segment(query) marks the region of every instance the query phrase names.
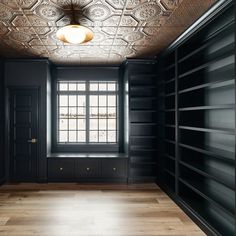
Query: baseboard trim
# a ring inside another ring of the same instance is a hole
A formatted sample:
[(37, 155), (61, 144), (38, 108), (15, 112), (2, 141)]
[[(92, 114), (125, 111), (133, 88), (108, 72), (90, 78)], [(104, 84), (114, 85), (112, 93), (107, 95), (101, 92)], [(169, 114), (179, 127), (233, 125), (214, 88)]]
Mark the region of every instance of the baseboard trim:
[(6, 182), (5, 178), (0, 178), (0, 185), (2, 185)]
[(56, 179), (50, 178), (46, 181), (49, 183), (123, 183), (127, 184), (128, 181), (127, 178), (111, 178), (107, 179), (103, 178), (92, 178), (70, 179)]
[(180, 197), (176, 196), (176, 194), (168, 190), (168, 188), (167, 188), (161, 184), (156, 182), (157, 185), (173, 200), (186, 214), (190, 217), (192, 221), (198, 225), (201, 230), (205, 232), (208, 236), (216, 236), (220, 234), (216, 231), (204, 220), (193, 210), (182, 200), (181, 199)]

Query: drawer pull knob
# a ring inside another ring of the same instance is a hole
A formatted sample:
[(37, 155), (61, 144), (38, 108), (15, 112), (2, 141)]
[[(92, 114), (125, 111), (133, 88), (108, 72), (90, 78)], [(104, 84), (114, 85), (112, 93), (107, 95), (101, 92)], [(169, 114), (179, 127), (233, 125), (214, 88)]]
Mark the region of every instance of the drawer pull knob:
[(58, 169), (61, 171), (63, 171), (63, 168), (61, 167)]
[(116, 167), (113, 167), (113, 171), (116, 171)]
[(88, 171), (90, 171), (90, 168), (88, 167), (85, 169)]

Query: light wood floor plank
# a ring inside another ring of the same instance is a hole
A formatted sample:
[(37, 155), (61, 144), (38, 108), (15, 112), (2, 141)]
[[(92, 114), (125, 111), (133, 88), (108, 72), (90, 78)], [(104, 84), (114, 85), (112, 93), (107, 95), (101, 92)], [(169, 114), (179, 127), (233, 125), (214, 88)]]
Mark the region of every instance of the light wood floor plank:
[(5, 185), (0, 188), (0, 235), (3, 236), (171, 236), (197, 236), (206, 235), (191, 220), (159, 187), (154, 184), (136, 184), (130, 185), (118, 184), (114, 185), (106, 184), (19, 184), (15, 185)]

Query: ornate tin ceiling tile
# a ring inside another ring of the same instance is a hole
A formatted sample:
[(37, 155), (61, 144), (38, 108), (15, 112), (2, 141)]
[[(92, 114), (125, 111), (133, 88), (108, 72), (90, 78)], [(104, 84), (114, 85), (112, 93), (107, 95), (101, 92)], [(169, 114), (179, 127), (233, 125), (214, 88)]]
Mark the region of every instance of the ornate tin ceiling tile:
[(42, 3), (41, 2), (41, 0), (16, 0), (14, 1), (18, 2), (18, 6), (19, 6), (24, 9), (32, 9), (30, 8), (34, 7), (34, 5)]
[(103, 21), (103, 26), (110, 26), (108, 27), (114, 26), (118, 26), (121, 18), (122, 17), (118, 15), (114, 15), (110, 17)]
[(12, 21), (12, 25), (16, 27), (19, 26), (25, 26), (23, 27), (27, 26), (30, 26), (30, 24), (26, 16), (24, 15), (17, 15)]
[(27, 15), (27, 17), (31, 25), (37, 27), (43, 27), (49, 25), (46, 23), (48, 22), (43, 19), (35, 15)]
[(125, 6), (126, 0), (106, 0), (107, 3), (111, 5), (114, 9), (123, 9)]
[(113, 46), (124, 46), (128, 45), (129, 42), (125, 40), (120, 38), (116, 38), (113, 42)]
[(94, 43), (104, 41), (106, 37), (106, 35), (100, 32), (94, 32), (94, 35), (93, 42), (96, 42)]
[(167, 10), (173, 10), (179, 6), (182, 1), (183, 0), (160, 0), (160, 5), (161, 3), (163, 7)]
[(17, 2), (17, 0), (1, 0), (1, 4), (6, 5), (4, 6), (10, 7), (10, 8), (15, 10), (19, 10), (19, 6)]
[(121, 20), (120, 26), (127, 26), (129, 27), (138, 25), (138, 21), (133, 18), (132, 16), (128, 15), (124, 15)]
[(44, 45), (42, 41), (40, 39), (36, 38), (34, 39), (32, 39), (29, 43), (29, 45), (34, 46), (43, 46)]
[(126, 9), (130, 9), (128, 10), (132, 9), (136, 8), (136, 7), (141, 5), (146, 2), (148, 2), (148, 0), (127, 0), (127, 2)]
[[(53, 62), (63, 64), (91, 64), (96, 62), (100, 64), (107, 63), (121, 63), (126, 57), (133, 58), (152, 57), (169, 45), (175, 39), (213, 4), (217, 0), (200, 0), (196, 1), (182, 0), (0, 0), (0, 32), (1, 38), (0, 45), (0, 49), (1, 56), (22, 57), (49, 57)], [(94, 33), (94, 39), (90, 42), (80, 45), (72, 45), (63, 43), (57, 39), (56, 33), (59, 28), (70, 23), (73, 14), (71, 3), (72, 3), (75, 17), (81, 24), (90, 28)]]
[(37, 6), (35, 10), (36, 14), (43, 18), (44, 19), (50, 21), (55, 21), (59, 19), (63, 15), (63, 11), (59, 8), (53, 5), (47, 4), (41, 4)]
[(34, 27), (34, 31), (39, 35), (41, 36), (42, 35), (47, 35), (50, 31), (51, 33), (51, 29), (48, 27)]
[(125, 41), (126, 40), (129, 42), (133, 42), (141, 39), (145, 36), (140, 32), (139, 31), (135, 32), (125, 35), (124, 39), (125, 37)]
[(9, 30), (6, 25), (2, 22), (0, 22), (0, 34), (1, 36), (6, 35), (9, 31)]
[(63, 18), (59, 19), (56, 23), (57, 26), (62, 27), (67, 25), (70, 24), (71, 18), (70, 16), (64, 16)]
[(136, 7), (133, 11), (133, 15), (134, 13), (135, 18), (141, 21), (149, 21), (155, 18), (161, 14), (162, 10), (161, 8), (157, 3), (153, 2), (148, 2)]
[(8, 37), (16, 41), (21, 42), (23, 43), (28, 42), (32, 39), (32, 36), (28, 34), (26, 34), (22, 32), (13, 31), (11, 32), (10, 33)]
[(109, 36), (114, 36), (116, 34), (117, 30), (117, 28), (115, 27), (102, 27), (102, 31), (108, 35)]
[(115, 53), (122, 54), (120, 55), (125, 56), (133, 54), (134, 52), (130, 47), (122, 46), (113, 46), (112, 48), (112, 52)]
[(90, 19), (94, 21), (102, 21), (109, 17), (111, 13), (111, 11), (109, 7), (104, 4), (93, 4), (95, 5), (91, 5), (84, 10), (83, 14), (89, 18)]
[(87, 27), (94, 27), (94, 22), (87, 18), (88, 17), (82, 16), (77, 19), (80, 24)]
[(128, 34), (134, 32), (136, 28), (134, 27), (120, 27), (122, 26), (118, 27), (117, 34), (118, 35), (120, 36), (118, 37), (123, 37), (124, 38), (126, 34)]
[(11, 19), (12, 18), (14, 13), (11, 9), (11, 8), (8, 7), (0, 3), (0, 21), (5, 21), (6, 19), (6, 21)]

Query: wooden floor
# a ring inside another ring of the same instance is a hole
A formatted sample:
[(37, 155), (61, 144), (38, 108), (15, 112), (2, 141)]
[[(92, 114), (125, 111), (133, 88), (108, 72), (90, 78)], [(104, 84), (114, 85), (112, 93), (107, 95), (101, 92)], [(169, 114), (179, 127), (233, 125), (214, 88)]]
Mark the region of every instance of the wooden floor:
[(113, 185), (49, 184), (21, 184), (17, 185), (7, 185), (0, 187), (0, 236), (27, 236), (31, 235), (44, 236), (128, 236), (155, 236), (159, 235), (164, 236), (169, 235), (180, 236), (184, 235), (189, 236), (205, 235), (176, 205), (173, 201), (154, 184), (134, 185)]

